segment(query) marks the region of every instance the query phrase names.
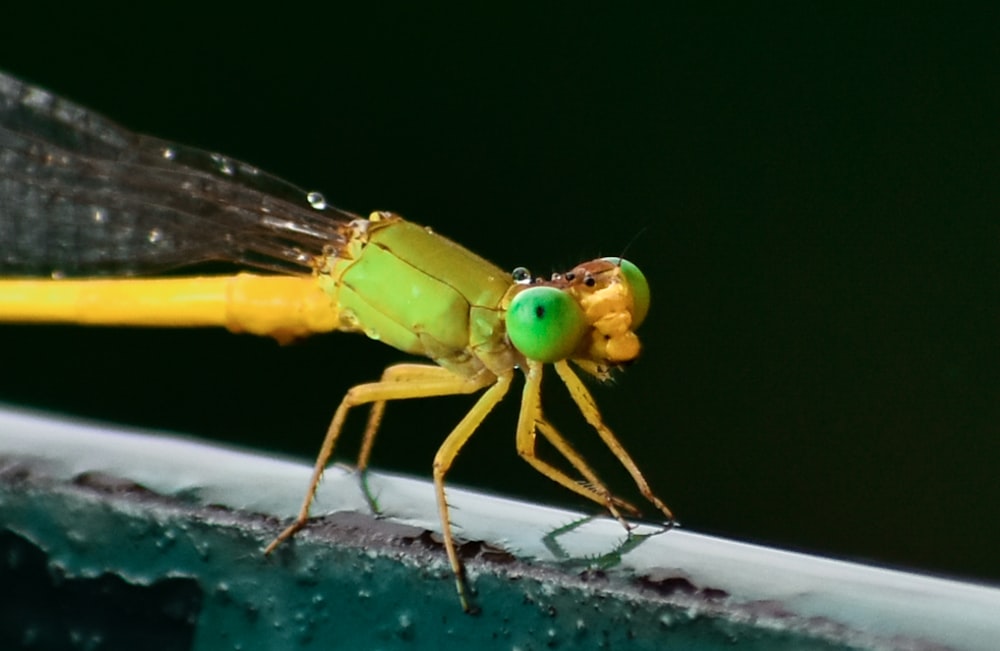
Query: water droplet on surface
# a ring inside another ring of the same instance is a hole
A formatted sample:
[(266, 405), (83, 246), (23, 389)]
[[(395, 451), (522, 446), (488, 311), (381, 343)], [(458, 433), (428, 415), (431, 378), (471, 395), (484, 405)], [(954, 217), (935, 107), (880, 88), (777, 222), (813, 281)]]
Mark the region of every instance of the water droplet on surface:
[(147, 236), (148, 242), (155, 244), (163, 241), (164, 237), (162, 230), (155, 228), (150, 230)]
[(155, 545), (161, 549), (171, 548), (176, 542), (176, 534), (171, 530), (167, 530), (156, 540)]
[(411, 640), (415, 632), (413, 619), (410, 613), (404, 612), (399, 614), (397, 619), (398, 627), (397, 633), (403, 640)]
[(166, 160), (173, 160), (176, 156), (176, 151), (169, 147), (163, 148), (161, 153), (163, 158)]
[(209, 560), (211, 556), (212, 546), (208, 541), (199, 541), (194, 544), (195, 550), (199, 556), (200, 559), (204, 561)]
[(324, 196), (320, 192), (311, 191), (306, 196), (307, 200), (311, 207), (317, 210), (324, 210), (328, 207)]
[(107, 219), (107, 213), (105, 209), (99, 208), (95, 208), (92, 215), (93, 221), (98, 224), (106, 223)]

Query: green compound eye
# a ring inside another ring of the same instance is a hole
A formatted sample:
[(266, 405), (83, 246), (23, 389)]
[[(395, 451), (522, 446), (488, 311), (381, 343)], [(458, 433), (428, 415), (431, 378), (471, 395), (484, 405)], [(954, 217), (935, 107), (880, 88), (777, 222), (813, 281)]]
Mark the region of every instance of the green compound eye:
[(567, 359), (578, 347), (587, 329), (586, 319), (580, 307), (572, 297), (561, 290), (551, 287), (532, 287), (519, 292), (512, 301), (506, 313), (506, 325), (509, 338), (516, 348), (529, 359), (546, 363)]
[(650, 303), (650, 290), (646, 278), (635, 264), (625, 259), (617, 257), (606, 257), (602, 259), (620, 267), (631, 290), (634, 303), (634, 311), (631, 329), (635, 330), (641, 325), (649, 311)]

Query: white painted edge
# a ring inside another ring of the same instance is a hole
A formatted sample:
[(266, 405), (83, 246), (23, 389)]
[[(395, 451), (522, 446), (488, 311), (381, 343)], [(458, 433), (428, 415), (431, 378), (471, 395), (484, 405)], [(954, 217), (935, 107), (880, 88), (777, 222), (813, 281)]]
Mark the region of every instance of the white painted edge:
[[(796, 553), (679, 530), (649, 538), (622, 557), (622, 567), (644, 573), (659, 569), (677, 570), (696, 586), (723, 589), (736, 603), (774, 602), (784, 611), (804, 617), (820, 617), (883, 638), (901, 636), (960, 649), (994, 649), (1000, 647), (1000, 589)], [(171, 435), (68, 419), (0, 405), (0, 455), (41, 459), (54, 478), (68, 479), (85, 472), (101, 472), (128, 479), (164, 495), (198, 496), (204, 502), (286, 518), (296, 514), (312, 470), (309, 464)], [(557, 527), (581, 520), (582, 514), (450, 487), (447, 492), (457, 533), (465, 538), (499, 545), (522, 559), (554, 559), (542, 540)], [(373, 472), (368, 481), (387, 517), (430, 530), (440, 530), (432, 486), (429, 481)], [(598, 517), (557, 540), (574, 559), (611, 552), (625, 539), (621, 526), (612, 519)], [(368, 511), (356, 477), (340, 466), (327, 469), (314, 514), (347, 510)]]

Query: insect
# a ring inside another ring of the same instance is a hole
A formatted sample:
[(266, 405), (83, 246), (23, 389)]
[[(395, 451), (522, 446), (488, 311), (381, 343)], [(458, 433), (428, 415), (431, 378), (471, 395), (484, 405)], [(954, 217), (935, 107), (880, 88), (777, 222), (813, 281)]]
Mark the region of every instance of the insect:
[[(464, 445), (490, 411), (506, 396), (518, 370), (526, 376), (515, 434), (518, 453), (540, 473), (605, 508), (628, 528), (624, 516), (639, 513), (632, 504), (615, 497), (561, 433), (543, 416), (539, 396), (544, 367), (551, 364), (589, 424), (631, 475), (641, 493), (672, 523), (672, 511), (655, 495), (632, 458), (604, 423), (592, 396), (571, 366), (604, 381), (615, 367), (638, 357), (641, 348), (635, 332), (649, 310), (649, 286), (636, 265), (621, 258), (594, 259), (543, 280), (520, 268), (509, 273), (436, 233), (387, 212), (375, 212), (366, 218), (329, 206), (323, 198), (230, 158), (134, 133), (65, 99), (0, 73), (0, 321), (150, 326), (219, 326), (287, 341), (327, 331), (359, 332), (433, 364), (398, 363), (385, 369), (379, 380), (351, 387), (341, 402), (326, 433), (298, 517), (264, 550), (267, 554), (307, 525), (312, 500), (351, 408), (370, 406), (357, 467), (364, 471), (386, 406), (389, 401), (482, 392), (474, 405), (444, 439), (433, 460), (433, 476), (444, 541), (462, 608), (474, 610), (451, 528), (444, 478)], [(154, 278), (151, 274), (217, 260), (266, 273)], [(539, 433), (578, 474), (572, 475), (536, 455)]]

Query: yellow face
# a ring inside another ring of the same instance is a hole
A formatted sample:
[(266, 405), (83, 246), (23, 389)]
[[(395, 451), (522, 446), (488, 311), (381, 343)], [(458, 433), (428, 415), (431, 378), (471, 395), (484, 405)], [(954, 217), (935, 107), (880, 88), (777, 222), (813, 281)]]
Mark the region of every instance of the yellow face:
[(582, 309), (591, 329), (588, 345), (578, 353), (580, 360), (613, 365), (631, 361), (638, 357), (641, 348), (639, 340), (633, 330), (635, 303), (633, 293), (620, 266), (605, 260), (595, 260), (580, 265), (562, 277), (566, 283), (565, 290), (574, 297)]
[(617, 258), (590, 260), (563, 274), (555, 274), (549, 279), (534, 278), (524, 269), (514, 270), (515, 282), (502, 303), (509, 342), (526, 358), (544, 363), (550, 363), (568, 359), (590, 374), (606, 380), (611, 367), (632, 361), (639, 355), (641, 346), (634, 332), (650, 308), (648, 283), (633, 263)]

